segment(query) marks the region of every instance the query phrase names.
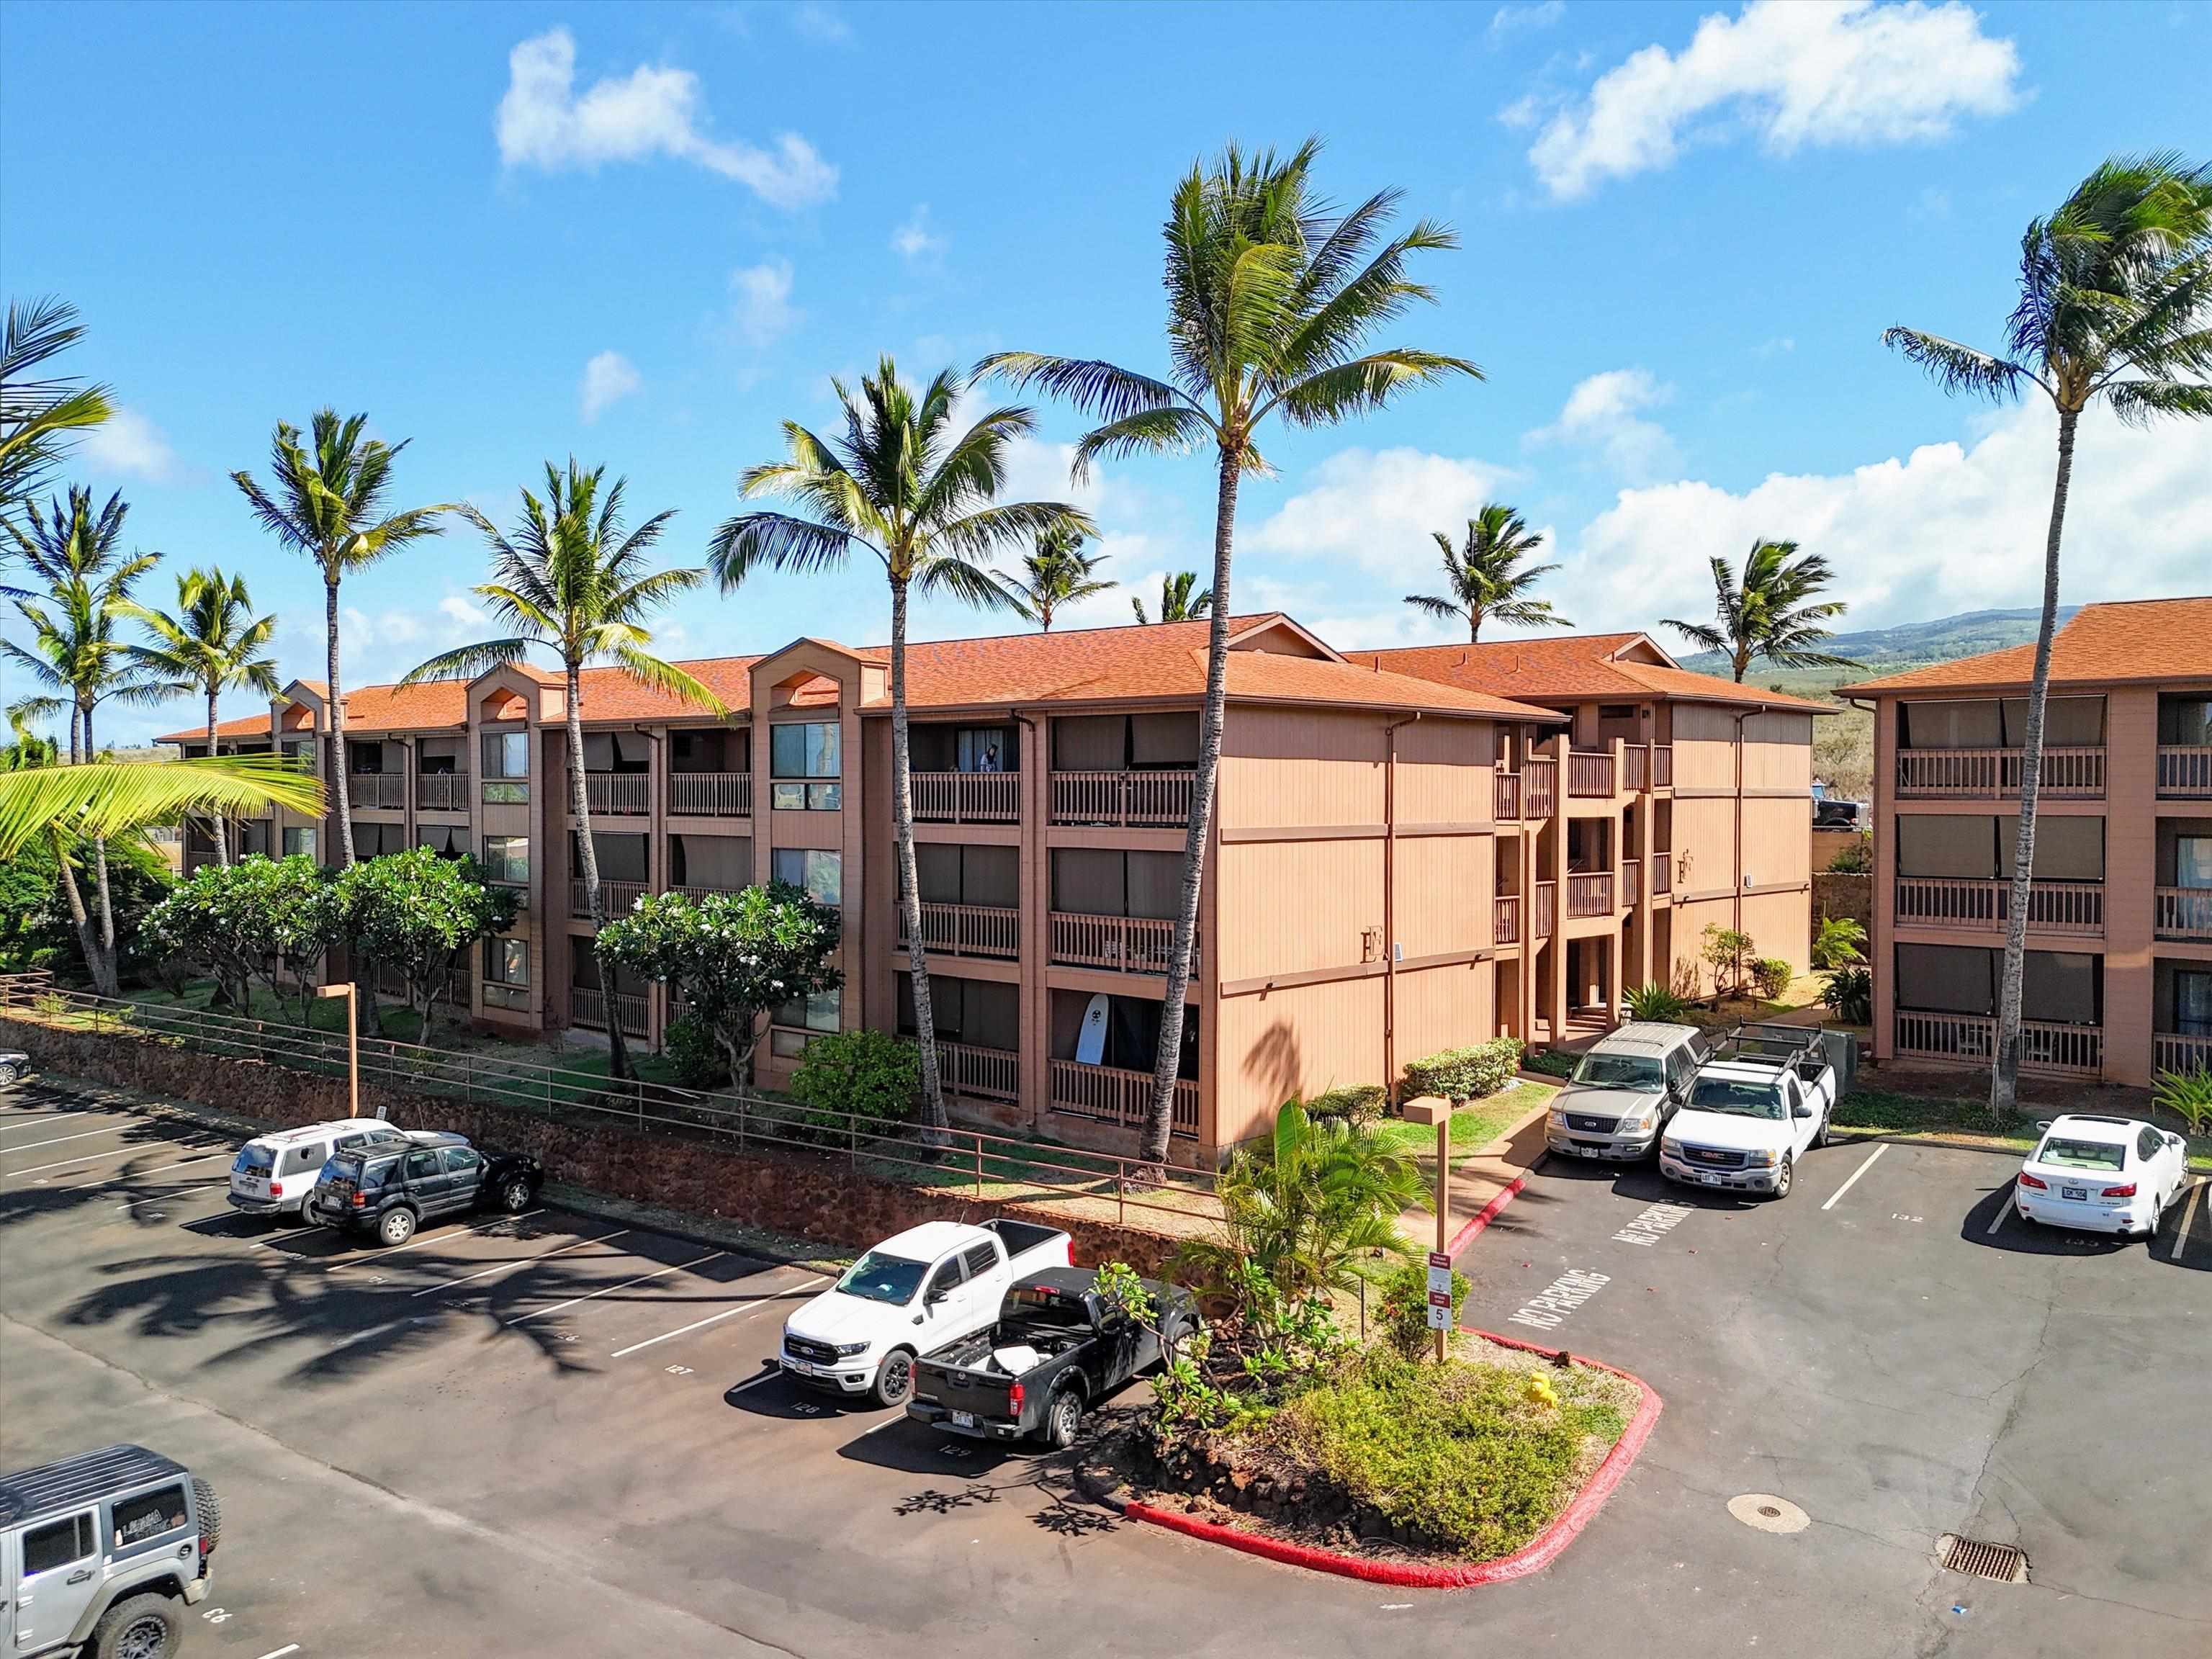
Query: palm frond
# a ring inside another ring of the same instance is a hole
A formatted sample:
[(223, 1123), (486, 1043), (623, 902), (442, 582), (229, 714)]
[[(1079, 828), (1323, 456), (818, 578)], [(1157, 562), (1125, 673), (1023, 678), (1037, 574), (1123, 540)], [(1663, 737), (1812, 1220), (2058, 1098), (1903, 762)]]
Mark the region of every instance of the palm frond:
[(258, 755), (131, 763), (97, 762), (0, 775), (0, 858), (11, 858), (33, 839), (54, 826), (74, 836), (118, 838), (145, 827), (179, 823), (188, 815), (216, 813), (228, 817), (252, 817), (278, 809), (316, 818), (323, 812), (323, 787), (317, 779), (276, 756)]
[(1465, 613), (1461, 605), (1449, 599), (1429, 595), (1406, 595), (1403, 602), (1439, 619), (1463, 619)]
[(2163, 416), (2212, 417), (2212, 385), (2199, 381), (2132, 380), (2112, 382), (2105, 388), (2105, 395), (2117, 416), (2128, 425), (2142, 428)]
[(735, 515), (719, 526), (709, 544), (708, 568), (724, 592), (738, 586), (754, 569), (763, 566), (800, 574), (817, 574), (842, 567), (848, 556), (856, 538), (845, 529), (769, 511), (755, 511)]
[(718, 696), (690, 673), (642, 649), (625, 646), (612, 653), (617, 666), (649, 689), (705, 710), (720, 719), (731, 712)]
[(517, 637), (465, 645), (438, 654), (408, 672), (398, 683), (402, 688), (432, 681), (472, 679), (490, 670), (525, 660), (535, 638)]
[(1116, 459), (1139, 453), (1191, 453), (1220, 432), (1215, 419), (1202, 410), (1183, 404), (1137, 412), (1106, 423), (1086, 434), (1075, 446), (1071, 465), (1071, 482), (1082, 483), (1089, 478), (1094, 463), (1100, 459)]
[(977, 378), (994, 377), (1005, 380), (1018, 392), (1035, 387), (1050, 397), (1065, 400), (1086, 415), (1103, 423), (1121, 421), (1132, 415), (1170, 406), (1183, 399), (1175, 386), (1100, 360), (1069, 358), (1010, 350), (982, 358), (975, 369)]
[(915, 593), (924, 598), (950, 597), (973, 608), (988, 612), (1020, 610), (999, 578), (987, 568), (954, 556), (939, 554), (919, 562), (912, 580)]
[(1674, 629), (1705, 650), (1725, 653), (1730, 648), (1729, 640), (1717, 629), (1710, 625), (1668, 618), (1662, 620), (1661, 626)]
[(1436, 382), (1455, 374), (1481, 381), (1486, 376), (1478, 365), (1462, 358), (1409, 349), (1396, 349), (1373, 353), (1319, 371), (1279, 390), (1271, 402), (1261, 405), (1260, 415), (1279, 407), (1285, 419), (1300, 427), (1321, 427), (1382, 409), (1397, 392), (1408, 387)]
[(2036, 380), (2034, 374), (2021, 364), (2001, 359), (1953, 341), (1917, 330), (1895, 325), (1883, 331), (1882, 343), (1927, 372), (1948, 394), (1966, 393), (2001, 404), (2018, 398), (2022, 380)]

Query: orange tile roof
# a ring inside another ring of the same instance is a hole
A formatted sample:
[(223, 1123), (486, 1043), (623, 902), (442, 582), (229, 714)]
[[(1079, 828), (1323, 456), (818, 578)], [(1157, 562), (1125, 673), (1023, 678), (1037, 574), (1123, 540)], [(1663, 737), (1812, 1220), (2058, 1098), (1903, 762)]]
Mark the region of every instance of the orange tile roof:
[(1460, 645), (1403, 647), (1347, 653), (1357, 660), (1504, 696), (1530, 701), (1660, 697), (1815, 712), (1835, 712), (1827, 704), (1666, 665), (1621, 659), (1621, 653), (1649, 637), (1638, 632), (1545, 636)]
[[(2212, 595), (2179, 599), (2087, 605), (2058, 630), (2053, 640), (2051, 678), (2053, 684), (2083, 685), (2212, 679)], [(2027, 685), (2033, 678), (2034, 646), (2027, 644), (1922, 667), (1838, 689), (1840, 695), (1874, 695), (1922, 689), (2002, 689)]]
[[(253, 737), (267, 738), (270, 733), (270, 720), (266, 712), (256, 715), (219, 722), (217, 728), (218, 738)], [(205, 741), (206, 732), (204, 723), (189, 730), (167, 734), (152, 740), (160, 744), (183, 744)]]

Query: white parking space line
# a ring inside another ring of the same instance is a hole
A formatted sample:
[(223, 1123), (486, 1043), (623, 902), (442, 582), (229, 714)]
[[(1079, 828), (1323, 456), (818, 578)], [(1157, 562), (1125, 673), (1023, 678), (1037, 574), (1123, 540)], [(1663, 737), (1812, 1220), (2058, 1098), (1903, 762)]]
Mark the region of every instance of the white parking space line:
[(827, 1276), (817, 1276), (783, 1291), (763, 1293), (747, 1302), (614, 1352), (609, 1358), (617, 1359), (665, 1341), (714, 1324), (727, 1318), (757, 1312), (785, 1298), (830, 1281)]
[(484, 1269), (410, 1292), (411, 1298), (431, 1294), (531, 1265), (592, 1244), (605, 1243), (627, 1235), (629, 1230), (623, 1229), (580, 1240), (555, 1249), (495, 1264)]
[(94, 1163), (105, 1158), (130, 1156), (162, 1145), (182, 1148), (187, 1144), (178, 1140), (163, 1139), (100, 1153), (89, 1153), (60, 1160), (48, 1164), (0, 1172), (0, 1179), (41, 1173), (46, 1170)]
[(326, 1264), (325, 1271), (333, 1272), (379, 1261), (423, 1243), (453, 1240), (477, 1234), (539, 1213), (540, 1210), (534, 1209), (505, 1215), (459, 1232), (420, 1232), (406, 1244), (381, 1248), (372, 1255), (350, 1256)]
[(2001, 1230), (2013, 1212), (2014, 1202), (2011, 1194), (2008, 1190), (1992, 1219), (1985, 1230), (1985, 1233), (1993, 1236)]
[(754, 1377), (733, 1386), (726, 1391), (726, 1395), (735, 1395), (779, 1377), (782, 1374), (780, 1366), (770, 1366)]
[[(43, 1128), (62, 1121), (82, 1117), (89, 1114), (84, 1111), (75, 1111), (52, 1115), (42, 1115), (34, 1119), (29, 1119), (11, 1127), (27, 1127)], [(0, 1135), (7, 1133), (7, 1126), (0, 1126)]]
[(120, 1133), (126, 1129), (137, 1127), (136, 1121), (128, 1121), (99, 1129), (76, 1133), (38, 1142), (16, 1144), (4, 1148), (9, 1152), (23, 1152), (84, 1139)]
[(122, 1176), (104, 1175), (89, 1181), (74, 1183), (64, 1190), (82, 1190), (87, 1188), (115, 1184), (164, 1174), (167, 1171), (207, 1162), (228, 1158), (233, 1155), (224, 1151), (182, 1160), (136, 1174)]
[(294, 1643), (259, 1656), (259, 1659), (286, 1659), (286, 1656), (300, 1651), (300, 1644)]
[(562, 1310), (607, 1294), (665, 1276), (669, 1273), (696, 1267), (729, 1254), (727, 1250), (715, 1250), (684, 1263), (673, 1264), (562, 1302), (514, 1316), (503, 1322), (503, 1328)]
[(1890, 1143), (1880, 1143), (1858, 1168), (1820, 1208), (1824, 1212), (1832, 1208), (1887, 1150)]
[(2188, 1251), (2192, 1224), (2208, 1185), (2212, 1185), (2212, 1179), (2199, 1179), (2193, 1182), (2183, 1206), (2179, 1224), (2176, 1231), (2173, 1260), (2179, 1262)]

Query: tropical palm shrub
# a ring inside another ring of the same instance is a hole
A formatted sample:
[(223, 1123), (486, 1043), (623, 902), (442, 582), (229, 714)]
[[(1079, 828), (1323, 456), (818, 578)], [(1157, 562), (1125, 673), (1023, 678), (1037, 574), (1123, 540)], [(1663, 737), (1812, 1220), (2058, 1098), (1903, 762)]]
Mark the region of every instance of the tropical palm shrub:
[(1810, 945), (1810, 964), (1815, 970), (1825, 970), (1863, 961), (1863, 948), (1868, 939), (1865, 927), (1853, 917), (1831, 916), (1820, 919)]
[(1441, 1097), (1456, 1107), (1468, 1101), (1494, 1094), (1512, 1080), (1517, 1071), (1524, 1046), (1519, 1039), (1506, 1036), (1481, 1043), (1441, 1051), (1407, 1065), (1403, 1073), (1406, 1090), (1412, 1095)]
[(2172, 1071), (2162, 1073), (2156, 1078), (2153, 1097), (2154, 1105), (2179, 1117), (2195, 1133), (2212, 1133), (2212, 1069), (2200, 1065), (2186, 1072)]
[(1844, 1024), (1869, 1025), (1873, 1018), (1871, 969), (1862, 964), (1843, 964), (1824, 973), (1821, 1000)]

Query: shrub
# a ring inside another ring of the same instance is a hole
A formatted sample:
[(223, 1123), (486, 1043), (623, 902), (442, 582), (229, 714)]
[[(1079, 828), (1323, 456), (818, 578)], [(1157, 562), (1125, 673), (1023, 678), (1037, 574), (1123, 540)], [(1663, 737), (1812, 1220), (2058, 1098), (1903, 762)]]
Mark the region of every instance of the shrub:
[(1524, 1047), (1518, 1038), (1501, 1037), (1482, 1043), (1442, 1051), (1407, 1065), (1403, 1074), (1406, 1086), (1414, 1096), (1438, 1096), (1456, 1105), (1495, 1093), (1511, 1081), (1517, 1069)]
[(1565, 1079), (1571, 1077), (1579, 1061), (1579, 1055), (1556, 1049), (1545, 1049), (1525, 1057), (1522, 1065), (1524, 1069), (1547, 1076)]
[(2194, 1133), (2212, 1133), (2212, 1070), (2201, 1066), (2187, 1072), (2165, 1072), (2157, 1076), (2153, 1098), (2154, 1104), (2179, 1117)]
[(1874, 869), (1871, 832), (1862, 832), (1856, 840), (1834, 854), (1828, 867), (1830, 872), (1837, 873), (1870, 874)]
[(1855, 964), (1829, 969), (1823, 976), (1822, 1002), (1844, 1024), (1856, 1025), (1870, 1024), (1872, 1020), (1872, 980), (1870, 968)]
[(1756, 945), (1750, 936), (1740, 931), (1724, 928), (1711, 923), (1703, 929), (1700, 957), (1712, 972), (1716, 997), (1740, 990), (1744, 983), (1744, 963), (1756, 955)]
[(1382, 1116), (1387, 1100), (1387, 1091), (1379, 1085), (1364, 1085), (1333, 1087), (1304, 1102), (1309, 1115), (1316, 1120), (1340, 1119), (1358, 1127), (1371, 1123)]
[(1795, 976), (1794, 966), (1783, 958), (1760, 957), (1751, 965), (1753, 980), (1762, 996), (1771, 1000), (1780, 997), (1785, 993)]
[(1664, 1023), (1679, 1023), (1685, 1019), (1690, 1012), (1689, 1001), (1668, 986), (1655, 982), (1633, 988), (1627, 992), (1626, 1001), (1631, 1016), (1636, 1020)]
[(672, 1022), (665, 1031), (665, 1046), (667, 1056), (675, 1069), (678, 1081), (686, 1087), (704, 1090), (720, 1087), (730, 1080), (726, 1052), (711, 1026), (694, 1014), (687, 1013)]
[[(1382, 1281), (1377, 1334), (1391, 1350), (1409, 1359), (1419, 1359), (1432, 1347), (1434, 1334), (1428, 1326), (1427, 1268), (1424, 1262), (1406, 1261), (1395, 1267)], [(1462, 1305), (1471, 1286), (1468, 1278), (1455, 1268), (1452, 1273), (1453, 1308)]]
[(1821, 919), (1811, 943), (1810, 964), (1816, 971), (1832, 969), (1863, 961), (1867, 936), (1865, 927), (1853, 917), (1831, 916)]
[(882, 1031), (863, 1029), (825, 1034), (811, 1041), (789, 1085), (789, 1094), (805, 1109), (807, 1124), (823, 1131), (843, 1131), (848, 1113), (861, 1120), (861, 1132), (904, 1121), (912, 1115), (921, 1088), (919, 1054), (912, 1044)]

